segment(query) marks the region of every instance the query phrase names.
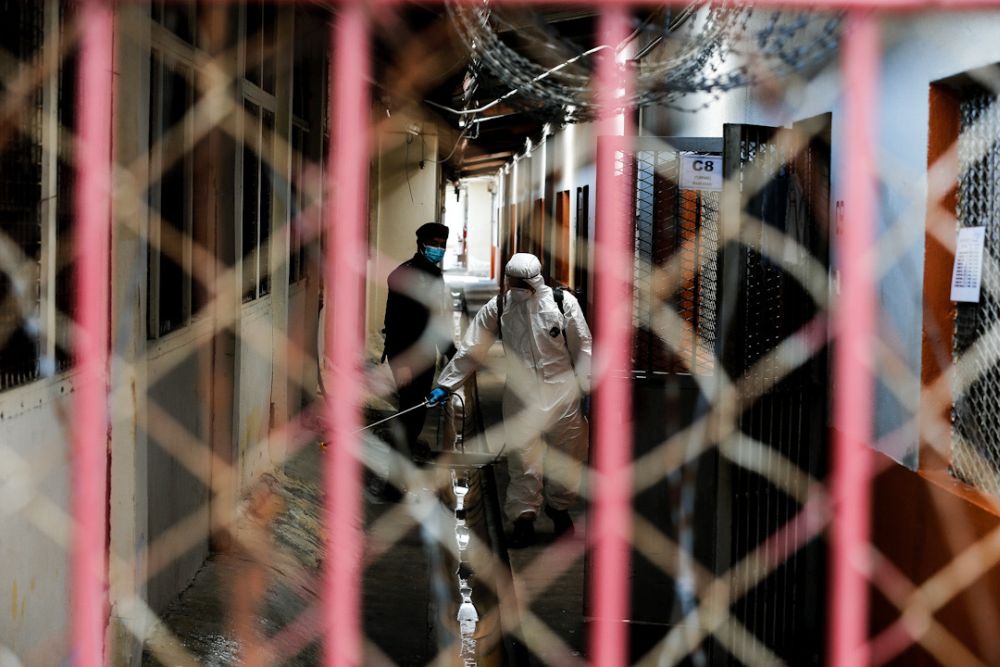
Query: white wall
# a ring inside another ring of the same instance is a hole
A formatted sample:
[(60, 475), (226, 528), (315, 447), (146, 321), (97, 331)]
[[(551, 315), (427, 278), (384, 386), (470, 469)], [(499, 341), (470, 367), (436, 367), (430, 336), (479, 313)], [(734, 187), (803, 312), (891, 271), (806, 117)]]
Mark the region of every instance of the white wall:
[[(876, 430), (879, 436), (894, 434), (884, 447), (887, 454), (910, 466), (916, 466), (918, 435), (914, 409), (919, 405), (923, 294), (922, 287), (926, 201), (927, 148), (929, 124), (928, 90), (933, 81), (1000, 61), (1000, 15), (988, 11), (905, 16), (884, 23), (884, 59), (879, 78), (878, 145), (881, 209), (877, 231), (880, 238), (894, 240), (881, 244), (879, 297), (883, 343), (903, 360), (909, 371), (909, 380), (894, 379), (895, 391), (881, 385), (877, 389)], [(824, 112), (833, 111), (832, 193), (831, 204), (843, 199), (843, 173), (851, 158), (839, 148), (845, 137), (838, 63), (835, 58), (827, 69), (807, 83), (791, 85), (778, 103), (750, 88), (730, 92), (708, 111), (695, 114), (654, 112), (646, 114), (646, 133), (682, 136), (721, 136), (723, 122), (783, 125)]]
[[(423, 223), (442, 220), (440, 181), (438, 158), (438, 138), (432, 125), (420, 123), (397, 113), (393, 115), (394, 127), (379, 136), (370, 203), (372, 218), (369, 233), (370, 254), (367, 275), (367, 344), (369, 357), (378, 358), (382, 355), (382, 335), (387, 291), (386, 280), (389, 273), (416, 252), (415, 230)], [(415, 123), (420, 134), (414, 135), (407, 132), (405, 127)], [(424, 159), (424, 167), (420, 167), (421, 155)]]
[[(211, 498), (208, 426), (210, 422), (211, 344), (211, 329), (204, 323), (200, 326), (189, 326), (165, 337), (151, 346), (147, 359), (148, 385), (146, 392), (146, 411), (145, 436), (148, 440), (147, 469), (138, 471), (140, 484), (148, 497), (148, 556), (150, 571), (147, 585), (149, 606), (158, 612), (163, 611), (189, 583), (209, 553), (209, 502)], [(200, 462), (193, 469), (184, 463), (191, 461)]]
[(450, 183), (445, 186), (443, 199), (444, 213), (442, 221), (449, 229), (445, 256), (441, 267), (446, 271), (459, 270), (464, 270), (465, 252), (463, 236), (467, 219), (468, 209), (468, 192), (464, 182), (458, 186), (456, 196), (456, 188)]
[[(544, 196), (547, 190), (554, 194), (566, 190), (570, 191), (570, 257), (576, 258), (578, 225), (587, 225), (593, 240), (596, 205), (595, 126), (589, 122), (558, 128), (541, 142), (533, 144), (530, 151), (516, 156), (512, 164), (497, 173), (497, 188), (499, 196), (494, 206), (501, 208), (509, 204), (517, 204), (523, 231), (519, 249), (525, 250), (531, 212), (536, 199)], [(589, 217), (583, 221), (577, 220), (577, 187), (590, 186)], [(501, 243), (509, 236), (508, 221), (501, 209), (499, 236)], [(546, 210), (552, 210), (553, 204), (546, 200)], [(570, 267), (572, 277), (575, 264), (575, 258)], [(587, 247), (588, 254), (592, 257), (592, 248)]]
[[(460, 185), (460, 196), (457, 202), (451, 187), (447, 188), (445, 199), (445, 223), (449, 228), (448, 251), (443, 265), (446, 270), (459, 270), (473, 275), (488, 276), (490, 271), (493, 233), (494, 201), (495, 179), (491, 177), (479, 177), (463, 180)], [(466, 234), (464, 249), (462, 237), (463, 230)], [(464, 252), (464, 264), (460, 261)]]
[(488, 276), (490, 271), (492, 250), (493, 224), (495, 213), (494, 193), (495, 187), (494, 179), (479, 179), (467, 180), (466, 196), (468, 200), (467, 241), (467, 267), (470, 274)]
[(0, 393), (0, 566), (0, 590), (4, 602), (0, 616), (0, 647), (7, 646), (25, 665), (60, 664), (67, 654), (69, 576), (69, 553), (71, 518), (69, 462), (71, 458), (69, 433), (66, 424), (71, 415), (72, 379), (65, 375)]
[(260, 474), (272, 470), (275, 465), (281, 463), (280, 452), (272, 452), (269, 435), (273, 400), (271, 391), (273, 370), (270, 356), (274, 335), (271, 297), (263, 297), (254, 302), (246, 305), (241, 309), (240, 328), (240, 345), (237, 363), (237, 384), (235, 425), (240, 489), (246, 489)]

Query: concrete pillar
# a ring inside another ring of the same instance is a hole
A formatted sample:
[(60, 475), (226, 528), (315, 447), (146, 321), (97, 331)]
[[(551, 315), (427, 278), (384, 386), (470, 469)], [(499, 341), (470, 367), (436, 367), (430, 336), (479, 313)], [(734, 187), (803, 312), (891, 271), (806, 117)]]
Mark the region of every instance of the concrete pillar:
[[(137, 602), (146, 599), (148, 541), (147, 436), (139, 426), (144, 420), (146, 326), (146, 249), (142, 233), (148, 223), (143, 182), (131, 180), (134, 172), (118, 174), (119, 182), (112, 205), (111, 272), (111, 344), (110, 385), (113, 390), (110, 408), (111, 429), (109, 593), (111, 612), (108, 642), (109, 664), (139, 665), (143, 638), (151, 628), (145, 626)], [(145, 171), (148, 163), (148, 120), (150, 47), (148, 6), (123, 4), (117, 10), (113, 152), (116, 164), (136, 166), (136, 171)]]

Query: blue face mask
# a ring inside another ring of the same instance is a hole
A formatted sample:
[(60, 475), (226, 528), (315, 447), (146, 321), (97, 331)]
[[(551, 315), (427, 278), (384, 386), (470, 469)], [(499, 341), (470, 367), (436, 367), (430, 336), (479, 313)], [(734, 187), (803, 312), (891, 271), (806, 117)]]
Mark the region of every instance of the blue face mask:
[(432, 263), (439, 263), (443, 258), (445, 254), (445, 249), (431, 246), (425, 246), (422, 251), (423, 255)]

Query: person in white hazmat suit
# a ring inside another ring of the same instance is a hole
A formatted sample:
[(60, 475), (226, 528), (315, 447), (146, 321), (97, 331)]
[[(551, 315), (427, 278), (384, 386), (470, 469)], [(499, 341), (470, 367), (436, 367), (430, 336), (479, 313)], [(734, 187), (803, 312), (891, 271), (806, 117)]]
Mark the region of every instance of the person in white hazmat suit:
[(510, 542), (511, 547), (525, 546), (534, 541), (534, 520), (542, 508), (554, 523), (556, 536), (573, 531), (573, 524), (568, 511), (577, 501), (588, 444), (588, 423), (581, 410), (581, 395), (589, 390), (592, 347), (592, 336), (575, 296), (563, 291), (561, 305), (542, 277), (540, 261), (532, 254), (516, 253), (505, 266), (507, 292), (490, 300), (477, 314), (467, 330), (456, 355), (441, 372), (436, 387), (427, 398), (434, 404), (443, 401), (448, 392), (456, 391), (486, 358), (488, 350), (498, 337), (502, 340), (506, 361), (507, 376), (503, 399), (503, 411), (509, 479), (504, 510), (514, 527)]

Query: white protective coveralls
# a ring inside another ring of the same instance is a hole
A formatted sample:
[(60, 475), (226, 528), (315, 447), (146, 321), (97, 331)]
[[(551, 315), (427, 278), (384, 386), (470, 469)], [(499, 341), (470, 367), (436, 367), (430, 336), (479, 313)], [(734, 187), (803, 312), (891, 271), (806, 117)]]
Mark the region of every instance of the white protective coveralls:
[[(592, 337), (576, 298), (565, 290), (562, 313), (549, 287), (544, 284), (539, 260), (531, 254), (517, 253), (510, 258), (505, 270), (507, 277), (524, 279), (534, 289), (509, 289), (506, 294), (501, 322), (507, 373), (503, 402), (503, 413), (510, 480), (506, 496), (505, 513), (512, 520), (537, 516), (544, 498), (553, 510), (568, 510), (577, 500), (588, 444), (588, 424), (581, 411), (581, 391), (589, 391)], [(460, 387), (482, 362), (498, 336), (498, 298), (494, 297), (479, 311), (467, 330), (456, 355), (441, 373), (437, 384), (451, 392)]]

